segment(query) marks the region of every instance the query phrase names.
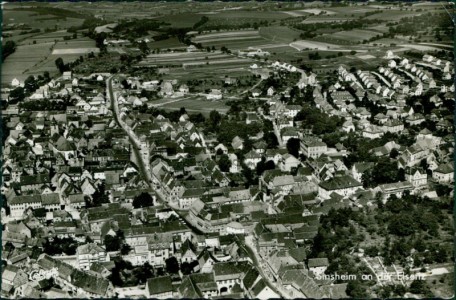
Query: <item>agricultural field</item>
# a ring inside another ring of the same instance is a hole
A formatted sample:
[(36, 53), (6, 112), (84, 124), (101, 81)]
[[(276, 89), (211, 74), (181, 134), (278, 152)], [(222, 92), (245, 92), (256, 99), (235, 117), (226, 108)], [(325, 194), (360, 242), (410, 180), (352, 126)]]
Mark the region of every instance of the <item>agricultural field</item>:
[(97, 53), (100, 51), (95, 45), (95, 41), (87, 38), (81, 38), (81, 39), (62, 41), (57, 42), (52, 52), (53, 55), (82, 55), (90, 53), (90, 52)]
[(396, 38), (383, 38), (376, 40), (369, 44), (375, 45), (373, 44), (380, 46), (390, 46), (395, 44), (396, 45), (400, 44), (405, 42), (405, 40)]
[(215, 51), (213, 52), (178, 52), (172, 53), (150, 54), (143, 60), (138, 65), (170, 66), (176, 66), (184, 68), (191, 68), (200, 66), (215, 65), (223, 67), (223, 65), (228, 65), (231, 67), (247, 66), (252, 62), (248, 59), (240, 58), (227, 54), (225, 54), (220, 51)]
[(389, 29), (386, 25), (382, 24), (381, 25), (377, 25), (366, 28), (368, 30), (369, 30), (380, 33), (385, 33), (389, 31)]
[(289, 43), (298, 39), (300, 35), (300, 31), (284, 26), (270, 26), (268, 27), (262, 27), (259, 29), (259, 33), (262, 37), (267, 39), (273, 42), (280, 43)]
[(45, 33), (44, 33), (34, 36), (33, 37), (32, 41), (36, 41), (36, 43), (43, 43), (59, 41), (63, 41), (64, 37), (68, 36), (72, 36), (72, 34), (67, 32), (66, 30), (61, 30), (53, 32)]
[(217, 12), (209, 16), (210, 23), (211, 19), (218, 20), (228, 20), (234, 22), (254, 22), (260, 20), (278, 20), (288, 18), (289, 16), (281, 11), (259, 11), (256, 9), (248, 10), (245, 9), (241, 10), (226, 10)]
[[(290, 46), (300, 51), (303, 50), (317, 50), (330, 51), (345, 52), (349, 52), (353, 50), (353, 47), (346, 47), (339, 45), (322, 42), (315, 41), (311, 40), (298, 40), (298, 41), (291, 43)], [(369, 50), (363, 49), (358, 49), (355, 51), (360, 52), (366, 52)]]
[(244, 49), (248, 47), (261, 47), (261, 45), (269, 43), (267, 40), (260, 35), (258, 30), (238, 30), (236, 31), (224, 31), (213, 33), (205, 33), (195, 36), (192, 40), (193, 42), (202, 44), (204, 47), (208, 46), (212, 47), (213, 46), (217, 48), (224, 46), (231, 50)]
[(186, 48), (186, 45), (182, 44), (176, 37), (174, 37), (164, 40), (150, 42), (148, 43), (148, 47), (151, 49), (182, 49)]
[(22, 23), (32, 28), (39, 28), (44, 30), (46, 28), (54, 29), (56, 28), (67, 28), (73, 26), (78, 26), (82, 24), (83, 20), (82, 18), (64, 17), (56, 16), (51, 14), (41, 15), (32, 10), (28, 10), (24, 8), (23, 10), (15, 10), (19, 7), (18, 6), (10, 5), (3, 6), (3, 18), (4, 26), (8, 26)]
[(169, 26), (173, 28), (186, 28), (191, 27), (197, 22), (201, 19), (202, 15), (195, 13), (181, 13), (177, 14), (170, 14), (157, 18), (157, 20), (163, 21), (170, 24)]
[(355, 43), (361, 43), (381, 34), (375, 31), (355, 29), (348, 31), (341, 31), (331, 34), (323, 35), (313, 39), (313, 40), (321, 42), (326, 42), (334, 44), (343, 45), (352, 45)]
[(45, 71), (49, 71), (56, 70), (55, 64), (52, 69), (50, 68), (46, 68), (37, 70), (36, 66), (47, 60), (51, 53), (54, 43), (50, 42), (48, 43), (44, 43), (32, 45), (22, 45), (18, 46), (15, 52), (8, 57), (2, 65), (2, 84), (11, 84), (12, 79), (16, 78), (23, 82), (30, 74), (41, 74)]
[(192, 41), (196, 43), (206, 44), (216, 42), (226, 42), (242, 40), (256, 39), (260, 37), (258, 30), (242, 30), (238, 31), (219, 32), (213, 33), (205, 33), (195, 36)]
[(183, 107), (189, 112), (200, 112), (204, 115), (208, 115), (212, 110), (216, 110), (222, 113), (228, 112), (229, 107), (224, 103), (228, 100), (225, 99), (216, 101), (207, 100), (204, 96), (196, 95), (192, 95), (190, 96), (186, 96), (182, 98), (173, 99), (169, 98), (165, 98), (149, 102), (148, 104), (154, 107), (166, 110), (178, 110)]
[(160, 106), (161, 109), (170, 110), (178, 110), (182, 107), (185, 107), (186, 111), (191, 112), (200, 112), (204, 115), (208, 115), (212, 110), (216, 110), (221, 113), (226, 113), (229, 108), (223, 101), (211, 101), (207, 100), (203, 97), (196, 99), (187, 99), (173, 102)]

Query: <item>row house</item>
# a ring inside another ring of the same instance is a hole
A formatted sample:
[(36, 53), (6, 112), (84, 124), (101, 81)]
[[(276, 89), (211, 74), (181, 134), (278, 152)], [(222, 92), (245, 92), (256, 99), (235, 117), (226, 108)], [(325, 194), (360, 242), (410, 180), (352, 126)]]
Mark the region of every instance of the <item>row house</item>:
[(11, 216), (12, 217), (14, 218), (18, 218), (22, 217), (25, 211), (30, 208), (34, 210), (38, 209), (43, 207), (42, 202), (41, 195), (37, 194), (33, 195), (29, 195), (17, 196), (11, 199), (8, 199), (8, 204), (10, 208)]
[(415, 188), (414, 187), (411, 182), (407, 181), (401, 181), (403, 182), (398, 182), (380, 185), (374, 189), (374, 193), (380, 192), (382, 193), (384, 202), (392, 195), (394, 195), (399, 198), (401, 198), (404, 192), (407, 191), (411, 191)]

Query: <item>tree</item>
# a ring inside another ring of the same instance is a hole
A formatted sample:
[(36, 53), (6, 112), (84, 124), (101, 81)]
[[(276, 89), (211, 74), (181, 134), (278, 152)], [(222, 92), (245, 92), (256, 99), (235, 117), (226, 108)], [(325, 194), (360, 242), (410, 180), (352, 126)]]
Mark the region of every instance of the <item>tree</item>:
[(105, 183), (103, 183), (99, 185), (98, 188), (92, 196), (92, 200), (91, 202), (87, 202), (88, 207), (101, 206), (102, 203), (110, 203), (109, 198), (105, 193)]
[(60, 73), (63, 73), (65, 68), (65, 65), (62, 58), (60, 57), (55, 60), (55, 64)]
[(264, 134), (264, 139), (267, 145), (268, 150), (269, 149), (273, 149), (277, 147), (278, 146), (278, 142), (277, 137), (274, 133), (274, 132), (269, 131)]
[(414, 280), (411, 284), (409, 290), (411, 293), (416, 294), (428, 294), (430, 291), (429, 287), (427, 286), (426, 281), (422, 280)]
[(31, 75), (27, 77), (27, 78), (24, 82), (24, 89), (25, 89), (27, 93), (31, 93), (35, 91), (38, 87), (38, 84), (34, 76), (32, 75)]
[(20, 87), (18, 87), (16, 88), (10, 92), (9, 96), (9, 100), (14, 102), (15, 103), (23, 101), (25, 97), (24, 88)]
[(300, 144), (300, 140), (295, 138), (292, 138), (287, 141), (287, 149), (290, 154), (296, 157), (300, 156), (299, 155)]
[(414, 233), (416, 229), (416, 224), (412, 216), (407, 213), (405, 213), (398, 216), (393, 216), (390, 221), (388, 228), (390, 233), (394, 234), (398, 236), (408, 236)]
[(114, 236), (107, 234), (105, 236), (103, 241), (106, 249), (106, 251), (110, 252), (111, 251), (116, 251), (120, 250), (121, 246), (121, 242), (120, 238), (116, 235)]
[(140, 208), (144, 207), (153, 206), (154, 205), (152, 196), (148, 193), (144, 192), (134, 198), (133, 203), (133, 207), (136, 208)]
[(221, 114), (217, 111), (216, 110), (212, 110), (209, 115), (209, 121), (208, 119), (209, 125), (209, 127), (211, 131), (216, 131), (216, 130), (220, 124), (222, 118)]
[(172, 256), (165, 260), (166, 267), (166, 271), (169, 273), (173, 274), (177, 274), (179, 271), (179, 264), (176, 258), (177, 257)]
[(46, 238), (44, 243), (43, 244), (43, 252), (47, 254), (52, 256), (58, 254), (75, 255), (78, 244), (76, 241), (71, 238), (65, 238), (59, 239), (61, 238), (55, 237), (52, 242), (47, 238)]
[(200, 124), (205, 122), (205, 120), (204, 116), (200, 113), (196, 114), (192, 114), (189, 116), (189, 120), (193, 123), (196, 124)]
[(11, 54), (15, 52), (16, 48), (16, 43), (13, 41), (8, 41), (3, 45), (2, 46), (2, 62)]
[(10, 242), (8, 242), (2, 247), (4, 247), (4, 251), (9, 252), (13, 251), (15, 249), (14, 245)]
[(143, 54), (145, 54), (149, 53), (149, 48), (146, 42), (142, 41), (138, 44), (138, 47)]
[(361, 298), (366, 298), (367, 296), (366, 289), (364, 288), (360, 279), (356, 279), (358, 280), (350, 280), (348, 283), (346, 290), (347, 295), (348, 295), (351, 297), (360, 299)]
[(133, 275), (137, 278), (139, 282), (137, 283), (141, 284), (144, 284), (147, 280), (147, 279), (155, 277), (154, 276), (154, 270), (152, 266), (147, 262), (145, 264), (137, 267), (132, 271)]
[(221, 171), (224, 172), (229, 172), (229, 170), (231, 166), (231, 161), (228, 156), (229, 155), (223, 154), (218, 161), (218, 165)]
[(390, 158), (394, 159), (397, 158), (398, 154), (399, 156), (399, 151), (395, 148), (393, 148), (390, 153)]
[(181, 264), (181, 270), (184, 275), (188, 275), (192, 273), (193, 269), (190, 264), (191, 263), (185, 262)]
[(362, 174), (361, 181), (363, 184), (364, 189), (365, 188), (368, 188), (374, 186), (374, 182), (372, 176), (372, 172), (371, 170), (367, 170)]
[(121, 254), (123, 255), (127, 255), (132, 249), (130, 245), (126, 243), (122, 244), (122, 245), (120, 249)]

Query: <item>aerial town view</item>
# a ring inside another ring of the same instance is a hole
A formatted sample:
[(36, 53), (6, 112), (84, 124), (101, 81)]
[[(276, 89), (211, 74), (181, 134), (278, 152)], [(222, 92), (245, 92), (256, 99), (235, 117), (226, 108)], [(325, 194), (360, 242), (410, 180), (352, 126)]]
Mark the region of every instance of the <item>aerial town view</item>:
[(326, 298), (454, 298), (454, 122), (455, 100), (454, 73), (454, 6), (452, 2), (394, 1), (193, 1), (107, 2), (2, 2), (1, 126), (1, 241), (1, 299), (33, 298), (223, 299)]

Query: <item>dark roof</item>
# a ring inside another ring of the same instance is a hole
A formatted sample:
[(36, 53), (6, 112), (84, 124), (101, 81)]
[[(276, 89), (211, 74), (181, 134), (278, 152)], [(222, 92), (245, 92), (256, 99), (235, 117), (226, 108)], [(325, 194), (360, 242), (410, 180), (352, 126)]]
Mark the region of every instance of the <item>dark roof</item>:
[(193, 299), (197, 299), (202, 298), (202, 295), (198, 288), (195, 286), (189, 276), (186, 276), (181, 283), (178, 288), (179, 295), (183, 298)]
[(251, 268), (246, 274), (243, 280), (244, 287), (248, 290), (250, 290), (257, 279), (259, 275), (259, 272), (255, 269), (257, 268)]
[(52, 193), (48, 194), (45, 194), (41, 195), (42, 204), (45, 205), (56, 204), (60, 204), (60, 200), (59, 195), (58, 193)]
[(320, 185), (323, 188), (327, 190), (335, 190), (353, 187), (357, 187), (362, 186), (362, 184), (349, 175), (345, 175), (345, 176), (334, 177), (327, 181), (321, 182)]
[(147, 282), (147, 287), (150, 295), (155, 295), (168, 292), (173, 291), (172, 281), (170, 276), (161, 276), (163, 277), (149, 278)]
[(109, 281), (101, 277), (96, 276), (74, 269), (72, 276), (72, 284), (83, 289), (88, 292), (100, 295), (105, 295), (109, 285)]
[(50, 183), (51, 181), (48, 174), (36, 174), (38, 175), (22, 176), (21, 175), (20, 181), (21, 185), (28, 185), (43, 184)]
[(313, 267), (328, 266), (329, 264), (328, 258), (312, 258), (308, 260), (308, 266), (309, 268)]
[(255, 296), (256, 296), (261, 293), (261, 292), (266, 286), (266, 284), (264, 280), (262, 279), (260, 279), (253, 288), (252, 290), (252, 294)]
[(306, 258), (307, 257), (306, 253), (305, 248), (295, 248), (289, 250), (288, 254), (297, 261), (299, 262), (303, 262)]

